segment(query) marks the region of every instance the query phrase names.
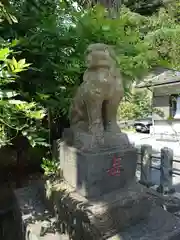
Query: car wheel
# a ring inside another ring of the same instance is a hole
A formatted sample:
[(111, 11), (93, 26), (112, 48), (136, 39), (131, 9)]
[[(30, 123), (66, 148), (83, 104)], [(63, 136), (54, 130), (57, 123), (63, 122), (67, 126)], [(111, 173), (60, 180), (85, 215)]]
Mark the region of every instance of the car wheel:
[(140, 129), (136, 129), (136, 132), (139, 133), (143, 130)]
[(144, 126), (141, 127), (141, 132), (143, 133), (147, 132), (147, 128)]

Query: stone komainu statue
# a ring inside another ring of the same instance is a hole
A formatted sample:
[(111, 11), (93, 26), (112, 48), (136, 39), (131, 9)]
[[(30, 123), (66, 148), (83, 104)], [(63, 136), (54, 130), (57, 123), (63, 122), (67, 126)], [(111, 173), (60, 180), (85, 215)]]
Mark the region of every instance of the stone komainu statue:
[(71, 128), (76, 130), (81, 131), (92, 134), (93, 136), (97, 136), (102, 137), (104, 131), (109, 132), (115, 132), (119, 131), (116, 121), (117, 110), (120, 102), (123, 96), (123, 91), (122, 80), (119, 69), (117, 68), (115, 58), (115, 54), (110, 46), (100, 43), (92, 44), (87, 48), (86, 59), (86, 63), (87, 69), (84, 74), (83, 79), (83, 83), (79, 87), (73, 100), (72, 105), (70, 109), (70, 122)]

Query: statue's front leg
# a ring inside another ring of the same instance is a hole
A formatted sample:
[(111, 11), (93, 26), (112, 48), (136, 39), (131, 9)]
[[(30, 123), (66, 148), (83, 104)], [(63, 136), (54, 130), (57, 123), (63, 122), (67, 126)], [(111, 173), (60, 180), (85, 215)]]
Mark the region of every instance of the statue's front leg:
[(117, 123), (117, 113), (119, 105), (120, 99), (120, 97), (117, 97), (109, 101), (108, 102), (106, 106), (106, 119), (107, 125), (106, 127), (107, 131), (114, 132), (114, 133), (118, 133), (120, 130), (120, 129)]
[(100, 100), (94, 99), (96, 100), (91, 99), (86, 102), (87, 106), (88, 120), (89, 127), (89, 131), (92, 135), (92, 143), (93, 147), (95, 145), (103, 144), (104, 142), (104, 129), (102, 119), (101, 108), (102, 110), (102, 101)]

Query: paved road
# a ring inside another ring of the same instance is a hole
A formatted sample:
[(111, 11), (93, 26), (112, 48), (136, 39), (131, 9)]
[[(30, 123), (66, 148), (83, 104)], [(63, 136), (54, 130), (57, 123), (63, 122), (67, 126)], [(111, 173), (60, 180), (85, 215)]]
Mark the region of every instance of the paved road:
[(166, 147), (171, 148), (173, 151), (175, 157), (180, 159), (180, 142), (162, 141), (158, 141), (149, 134), (137, 133), (135, 133), (127, 132), (130, 142), (134, 144), (135, 146), (139, 148), (142, 144), (148, 144), (152, 145), (153, 151), (155, 153), (156, 153), (160, 152), (161, 148)]
[[(148, 134), (137, 133), (133, 133), (127, 132), (130, 142), (133, 143), (138, 149), (143, 144), (147, 144), (152, 145), (153, 151), (153, 156), (161, 157), (160, 156), (160, 152), (161, 148), (166, 147), (173, 149), (174, 155), (174, 159), (180, 160), (180, 142), (158, 141), (156, 141), (156, 139), (152, 137)], [(159, 185), (160, 179), (160, 171), (155, 169), (152, 169), (152, 180), (155, 184)], [(180, 193), (180, 176), (178, 175), (173, 175), (173, 184), (176, 189), (176, 191)], [(180, 174), (180, 163), (174, 162), (173, 163), (173, 171)], [(158, 167), (160, 167), (160, 159), (153, 158), (152, 161), (152, 165)], [(137, 174), (138, 179), (140, 176), (140, 167), (138, 167)]]

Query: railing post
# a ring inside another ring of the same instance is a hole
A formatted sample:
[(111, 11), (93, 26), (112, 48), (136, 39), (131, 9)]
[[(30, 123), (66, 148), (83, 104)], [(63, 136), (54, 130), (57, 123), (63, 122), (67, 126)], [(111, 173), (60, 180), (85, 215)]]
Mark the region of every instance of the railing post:
[(153, 184), (151, 178), (152, 178), (151, 175), (151, 171), (152, 155), (152, 146), (148, 145), (142, 145), (141, 148), (141, 167), (140, 180), (139, 182), (144, 185), (148, 187), (152, 186)]
[(173, 150), (167, 147), (165, 147), (161, 149), (161, 158), (160, 175), (160, 184), (158, 188), (157, 187), (157, 191), (164, 194), (173, 193), (175, 192), (175, 189), (173, 188), (172, 175), (173, 154)]

